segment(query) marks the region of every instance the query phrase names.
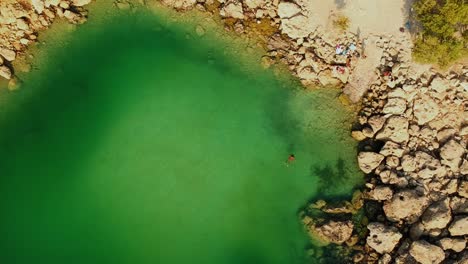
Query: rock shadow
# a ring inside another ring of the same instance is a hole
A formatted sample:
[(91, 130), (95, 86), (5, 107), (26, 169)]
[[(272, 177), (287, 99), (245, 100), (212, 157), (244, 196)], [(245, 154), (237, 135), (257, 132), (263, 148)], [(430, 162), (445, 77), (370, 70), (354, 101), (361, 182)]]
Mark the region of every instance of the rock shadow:
[(347, 171), (345, 167), (345, 162), (343, 158), (338, 158), (335, 164), (328, 164), (324, 166), (311, 166), (310, 171), (310, 175), (313, 177), (318, 177), (318, 183), (317, 188), (319, 191), (319, 196), (326, 199), (339, 201), (345, 198), (332, 194), (339, 188), (348, 181), (351, 175)]

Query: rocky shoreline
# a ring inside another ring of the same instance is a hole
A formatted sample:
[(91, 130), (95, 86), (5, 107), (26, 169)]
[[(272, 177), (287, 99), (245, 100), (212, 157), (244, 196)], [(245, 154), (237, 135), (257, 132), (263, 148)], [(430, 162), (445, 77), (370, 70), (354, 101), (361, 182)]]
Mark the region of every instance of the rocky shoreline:
[[(301, 214), (301, 218), (312, 239), (318, 243), (335, 245), (344, 255), (343, 263), (468, 263), (466, 244), (468, 233), (468, 164), (467, 152), (468, 134), (468, 65), (458, 65), (446, 74), (415, 63), (411, 59), (411, 34), (403, 32), (399, 35), (362, 34), (347, 32), (341, 29), (325, 28), (316, 24), (307, 1), (227, 0), (162, 0), (162, 3), (181, 11), (192, 9), (210, 13), (221, 19), (227, 30), (242, 35), (252, 35), (267, 52), (261, 61), (265, 68), (275, 64), (286, 66), (306, 87), (325, 86), (342, 87), (348, 101), (362, 104), (352, 135), (359, 143), (358, 164), (366, 176), (365, 189), (354, 194), (352, 201), (337, 204), (317, 201), (307, 206)], [(12, 62), (37, 38), (38, 32), (45, 29), (57, 18), (64, 18), (75, 24), (83, 23), (88, 15), (84, 7), (91, 0), (36, 0), (20, 1), (8, 0), (0, 2), (0, 77), (10, 80), (9, 86), (14, 87), (17, 81)], [(134, 2), (116, 1), (118, 7), (129, 8)], [(205, 33), (201, 26), (196, 29), (198, 36)], [(152, 1), (140, 0), (139, 4), (148, 4)], [(309, 253), (320, 259), (316, 251)]]

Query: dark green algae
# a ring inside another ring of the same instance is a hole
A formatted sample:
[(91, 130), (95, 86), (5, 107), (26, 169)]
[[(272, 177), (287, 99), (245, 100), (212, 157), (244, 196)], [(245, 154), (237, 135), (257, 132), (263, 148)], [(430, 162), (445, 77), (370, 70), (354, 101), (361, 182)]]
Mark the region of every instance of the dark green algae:
[[(169, 25), (148, 11), (118, 15), (101, 23), (91, 21), (77, 29), (65, 45), (48, 44), (44, 49), (47, 56), (30, 74), (22, 76), (23, 84), (20, 90), (1, 94), (0, 119), (0, 207), (2, 211), (0, 222), (0, 260), (4, 263), (191, 263), (319, 263), (306, 257), (304, 252), (310, 243), (297, 218), (298, 209), (310, 198), (345, 196), (361, 181), (354, 159), (355, 145), (348, 135), (350, 114), (340, 104), (335, 89), (306, 92), (293, 82), (279, 81), (270, 71), (248, 71), (238, 59), (223, 53), (228, 44), (209, 35), (202, 39), (182, 26)], [(293, 151), (298, 159), (291, 167), (284, 167), (284, 160)], [(327, 170), (333, 174), (320, 173)]]

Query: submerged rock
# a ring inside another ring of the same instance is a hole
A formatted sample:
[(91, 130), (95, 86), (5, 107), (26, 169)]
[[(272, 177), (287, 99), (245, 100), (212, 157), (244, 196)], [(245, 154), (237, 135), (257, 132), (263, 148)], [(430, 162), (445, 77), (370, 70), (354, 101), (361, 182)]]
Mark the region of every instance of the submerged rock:
[(351, 236), (353, 231), (354, 226), (351, 221), (336, 221), (330, 220), (324, 224), (314, 227), (309, 231), (313, 236), (326, 243), (341, 244), (348, 240)]

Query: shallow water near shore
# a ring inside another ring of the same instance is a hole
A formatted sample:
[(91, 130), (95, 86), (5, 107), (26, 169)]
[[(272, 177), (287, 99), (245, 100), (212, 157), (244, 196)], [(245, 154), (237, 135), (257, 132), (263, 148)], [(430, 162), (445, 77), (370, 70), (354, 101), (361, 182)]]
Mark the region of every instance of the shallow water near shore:
[[(32, 72), (19, 91), (1, 94), (3, 103), (0, 108), (0, 206), (2, 213), (0, 220), (0, 260), (4, 263), (228, 263), (310, 263), (315, 261), (306, 258), (304, 249), (309, 243), (297, 216), (298, 211), (310, 198), (350, 195), (353, 187), (362, 181), (355, 162), (355, 144), (348, 135), (350, 115), (338, 101), (338, 90), (331, 89), (306, 92), (290, 83), (280, 81), (267, 71), (249, 74), (239, 67), (238, 59), (223, 54), (222, 50), (210, 47), (208, 39), (188, 38), (182, 28), (168, 27), (157, 18), (144, 12), (115, 18), (104, 26), (91, 21), (77, 29), (65, 50), (50, 52), (47, 65)], [(284, 162), (291, 152), (298, 159), (288, 168)]]

